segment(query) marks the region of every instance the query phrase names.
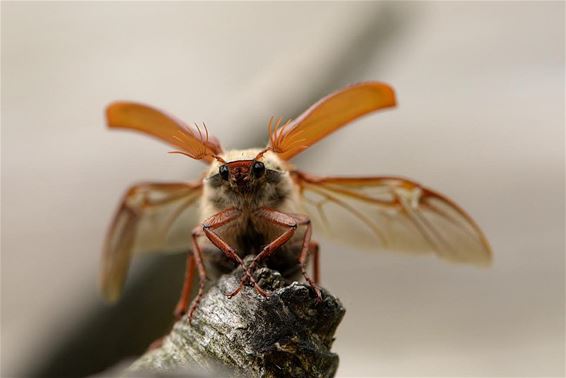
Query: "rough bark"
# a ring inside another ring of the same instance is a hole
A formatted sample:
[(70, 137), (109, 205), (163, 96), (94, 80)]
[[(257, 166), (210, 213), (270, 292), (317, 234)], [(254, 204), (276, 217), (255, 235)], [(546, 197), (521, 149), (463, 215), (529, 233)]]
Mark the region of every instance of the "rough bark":
[(243, 291), (230, 300), (225, 294), (235, 288), (239, 283), (242, 273), (241, 268), (220, 278), (206, 293), (189, 326), (186, 316), (175, 324), (170, 334), (164, 339), (161, 347), (148, 352), (133, 363), (127, 371), (127, 376), (144, 375), (167, 376), (181, 374), (202, 376), (204, 371), (214, 376), (281, 377), (332, 377), (336, 372), (339, 360), (337, 355), (330, 351), (335, 331), (345, 312), (339, 300), (322, 289), (323, 301), (318, 301), (313, 289), (306, 285), (295, 282), (290, 284), (277, 272), (264, 267), (257, 270), (255, 274), (261, 287), (271, 292), (270, 297), (264, 298), (258, 295), (252, 287), (245, 287)]

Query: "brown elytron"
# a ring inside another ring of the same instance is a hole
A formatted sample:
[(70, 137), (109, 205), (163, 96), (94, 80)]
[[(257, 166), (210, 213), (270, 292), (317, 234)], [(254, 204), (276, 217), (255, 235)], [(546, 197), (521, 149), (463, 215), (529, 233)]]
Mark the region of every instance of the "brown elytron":
[[(224, 152), (216, 139), (209, 136), (207, 128), (191, 127), (156, 109), (140, 104), (125, 102), (111, 104), (107, 110), (108, 126), (141, 132), (159, 139), (178, 149), (174, 152), (208, 163), (209, 167), (202, 178), (196, 182), (160, 183), (145, 183), (133, 186), (127, 191), (111, 224), (103, 252), (101, 283), (103, 293), (110, 300), (116, 300), (120, 295), (132, 256), (143, 252), (188, 251), (185, 282), (175, 314), (178, 318), (188, 311), (190, 320), (202, 297), (207, 276), (207, 260), (220, 266), (242, 266), (244, 274), (239, 285), (226, 295), (231, 297), (239, 293), (244, 285), (252, 285), (260, 296), (269, 296), (254, 280), (254, 271), (262, 262), (292, 278), (299, 271), (320, 297), (318, 244), (311, 240), (312, 230), (311, 220), (316, 221), (316, 230), (330, 230), (331, 234), (360, 243), (366, 241), (371, 248), (399, 251), (434, 253), (443, 259), (480, 265), (491, 262), (491, 251), (487, 240), (474, 220), (448, 198), (411, 180), (392, 176), (369, 177), (318, 177), (296, 170), (288, 160), (348, 123), (369, 113), (395, 106), (395, 94), (388, 85), (376, 82), (366, 82), (349, 86), (322, 99), (294, 120), (282, 124), (281, 120), (269, 122), (269, 145), (262, 149), (235, 150)], [(196, 268), (200, 281), (198, 292), (189, 309), (191, 287)], [(313, 257), (314, 278), (310, 278), (305, 268), (311, 253)], [(246, 267), (243, 261), (244, 253), (254, 254), (253, 261)]]

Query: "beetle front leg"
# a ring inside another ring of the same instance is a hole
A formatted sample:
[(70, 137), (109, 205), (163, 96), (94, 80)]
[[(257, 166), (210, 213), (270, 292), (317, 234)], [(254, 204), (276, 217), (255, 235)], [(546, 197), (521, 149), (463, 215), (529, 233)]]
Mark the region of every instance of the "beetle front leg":
[[(306, 230), (304, 236), (299, 261), (303, 275), (311, 287), (313, 287), (319, 300), (321, 300), (321, 295), (320, 290), (317, 285), (318, 281), (318, 266), (315, 267), (315, 282), (313, 282), (306, 272), (305, 267), (306, 260), (308, 255), (310, 245), (319, 245), (315, 243), (311, 243), (312, 228), (311, 223), (309, 218), (300, 214), (288, 214), (267, 208), (257, 210), (256, 215), (276, 225), (284, 227), (288, 227), (288, 229), (266, 246), (254, 259), (249, 267), (250, 271), (254, 269), (258, 263), (272, 255), (275, 251), (291, 239), (295, 232), (298, 226), (306, 226)], [(241, 290), (247, 279), (246, 277), (243, 277), (238, 288), (233, 292), (228, 295), (233, 296)], [(316, 252), (315, 257), (315, 266), (318, 262), (318, 255)]]
[[(257, 213), (259, 216), (278, 225), (290, 227), (285, 232), (266, 246), (264, 248), (254, 259), (248, 268), (252, 272), (258, 263), (269, 256), (277, 249), (288, 241), (294, 234), (298, 224), (290, 217), (286, 214), (269, 209), (260, 209)], [(233, 297), (240, 292), (247, 280), (247, 276), (243, 276), (238, 287), (232, 292), (228, 294), (229, 297)]]
[(199, 290), (188, 312), (189, 323), (191, 323), (193, 314), (200, 302), (204, 294), (204, 290), (206, 279), (206, 272), (202, 256), (202, 251), (198, 242), (198, 238), (204, 235), (229, 258), (243, 267), (246, 277), (250, 279), (256, 287), (256, 289), (263, 297), (268, 295), (260, 288), (249, 271), (245, 266), (243, 261), (231, 247), (213, 231), (233, 221), (239, 217), (241, 213), (237, 208), (231, 208), (222, 211), (208, 218), (199, 226), (195, 227), (192, 232), (192, 239), (193, 255), (188, 254), (187, 265), (187, 269), (182, 294), (175, 311), (175, 316), (179, 318), (185, 313), (192, 285), (193, 273), (195, 266), (198, 270), (199, 276)]
[[(268, 297), (268, 293), (263, 290), (257, 283), (250, 271), (245, 265), (242, 259), (231, 246), (218, 235), (214, 230), (235, 220), (241, 215), (241, 211), (235, 208), (231, 208), (220, 212), (220, 213), (214, 215), (203, 222), (202, 226), (202, 230), (209, 240), (229, 258), (241, 266), (244, 271), (244, 276), (251, 281), (258, 293), (264, 297)], [(227, 293), (228, 297), (232, 297), (233, 296)]]

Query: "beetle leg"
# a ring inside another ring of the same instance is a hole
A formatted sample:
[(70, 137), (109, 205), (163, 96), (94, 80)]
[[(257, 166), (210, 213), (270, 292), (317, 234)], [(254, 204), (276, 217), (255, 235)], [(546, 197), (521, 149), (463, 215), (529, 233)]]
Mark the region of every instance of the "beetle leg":
[(218, 248), (230, 259), (241, 266), (244, 270), (245, 275), (254, 285), (259, 294), (267, 298), (268, 294), (258, 286), (255, 280), (249, 270), (245, 265), (242, 259), (231, 246), (222, 239), (214, 230), (215, 230), (237, 219), (241, 215), (241, 211), (235, 208), (231, 208), (222, 211), (210, 217), (203, 222), (201, 230), (213, 244)]
[[(278, 225), (290, 227), (285, 232), (266, 246), (264, 248), (254, 259), (248, 268), (252, 272), (257, 264), (262, 260), (268, 257), (278, 248), (286, 243), (294, 234), (297, 227), (297, 223), (293, 219), (286, 214), (269, 209), (260, 209), (257, 214), (267, 220)], [(248, 279), (248, 277), (243, 276), (238, 287), (232, 292), (226, 295), (232, 297), (239, 293)]]
[(196, 265), (194, 255), (189, 250), (187, 258), (187, 263), (184, 283), (182, 291), (181, 296), (175, 310), (174, 315), (177, 320), (181, 318), (183, 314), (185, 314), (187, 310), (188, 305), (191, 292), (194, 274), (194, 270)]
[(309, 218), (305, 217), (307, 216), (297, 214), (293, 216), (298, 219), (302, 219), (303, 224), (307, 227), (303, 239), (303, 243), (299, 261), (302, 273), (306, 280), (309, 284), (314, 289), (317, 296), (317, 300), (320, 301), (322, 300), (322, 296), (318, 284), (319, 275), (318, 268), (318, 245), (316, 242), (316, 249), (314, 257), (315, 281), (314, 281), (307, 275), (305, 266), (309, 253), (309, 247), (311, 247), (312, 225)]
[(198, 238), (204, 235), (229, 258), (243, 267), (246, 277), (252, 281), (255, 286), (257, 291), (264, 296), (268, 295), (260, 288), (249, 271), (244, 265), (243, 261), (234, 250), (213, 231), (233, 221), (239, 217), (241, 213), (237, 208), (231, 208), (222, 211), (208, 218), (199, 226), (195, 227), (192, 232), (192, 240), (193, 254), (188, 256), (187, 263), (187, 269), (183, 291), (175, 312), (175, 317), (180, 317), (185, 312), (192, 286), (193, 272), (196, 265), (199, 275), (199, 290), (189, 309), (189, 322), (191, 322), (193, 314), (198, 306), (203, 295), (206, 278), (206, 272), (202, 257), (202, 251), (198, 243)]
[[(196, 226), (192, 233), (192, 240), (194, 261), (198, 270), (199, 276), (199, 288), (196, 296), (191, 305), (188, 313), (189, 323), (191, 323), (193, 314), (196, 309), (197, 308), (204, 293), (204, 289), (206, 278), (206, 272), (202, 257), (202, 252), (200, 247), (198, 243), (198, 237), (202, 235), (202, 227)], [(192, 286), (192, 282), (190, 283), (187, 282), (190, 277), (192, 280), (192, 275), (188, 274), (186, 276), (185, 288), (187, 286)], [(190, 261), (188, 261), (188, 267), (190, 267)]]
[[(253, 260), (249, 267), (251, 272), (259, 262), (270, 256), (280, 247), (292, 238), (298, 226), (307, 226), (303, 240), (299, 261), (303, 275), (309, 284), (314, 288), (318, 298), (320, 301), (321, 297), (319, 288), (310, 278), (306, 273), (305, 264), (311, 242), (312, 226), (309, 218), (303, 215), (297, 214), (289, 214), (266, 208), (261, 208), (256, 213), (258, 216), (276, 225), (289, 228), (285, 232), (267, 245), (264, 248)], [(233, 292), (228, 295), (233, 296), (239, 292), (247, 280), (247, 277), (242, 277), (239, 287)], [(315, 282), (318, 282), (318, 269), (316, 266), (315, 275)], [(318, 258), (315, 256), (315, 266), (318, 262)]]
[(313, 257), (313, 279), (315, 283), (315, 284), (319, 285), (320, 281), (320, 265), (319, 246), (318, 242), (312, 240), (309, 244), (309, 252), (311, 252)]

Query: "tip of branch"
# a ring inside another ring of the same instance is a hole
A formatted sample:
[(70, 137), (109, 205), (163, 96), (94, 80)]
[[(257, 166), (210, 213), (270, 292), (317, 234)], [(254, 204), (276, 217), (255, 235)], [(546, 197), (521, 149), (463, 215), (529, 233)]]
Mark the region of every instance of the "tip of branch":
[(177, 322), (161, 347), (145, 354), (129, 368), (128, 372), (160, 371), (168, 374), (186, 369), (204, 369), (216, 376), (221, 368), (233, 376), (309, 376), (330, 377), (334, 375), (338, 366), (338, 356), (330, 351), (336, 330), (346, 311), (339, 300), (323, 289), (322, 301), (318, 301), (314, 289), (307, 285), (296, 282), (289, 283), (276, 271), (264, 267), (256, 270), (255, 277), (261, 287), (272, 294), (267, 299), (256, 293), (255, 288), (246, 286), (235, 298), (228, 299), (226, 295), (239, 285), (242, 273), (241, 268), (221, 277), (205, 294), (191, 324), (184, 318)]

